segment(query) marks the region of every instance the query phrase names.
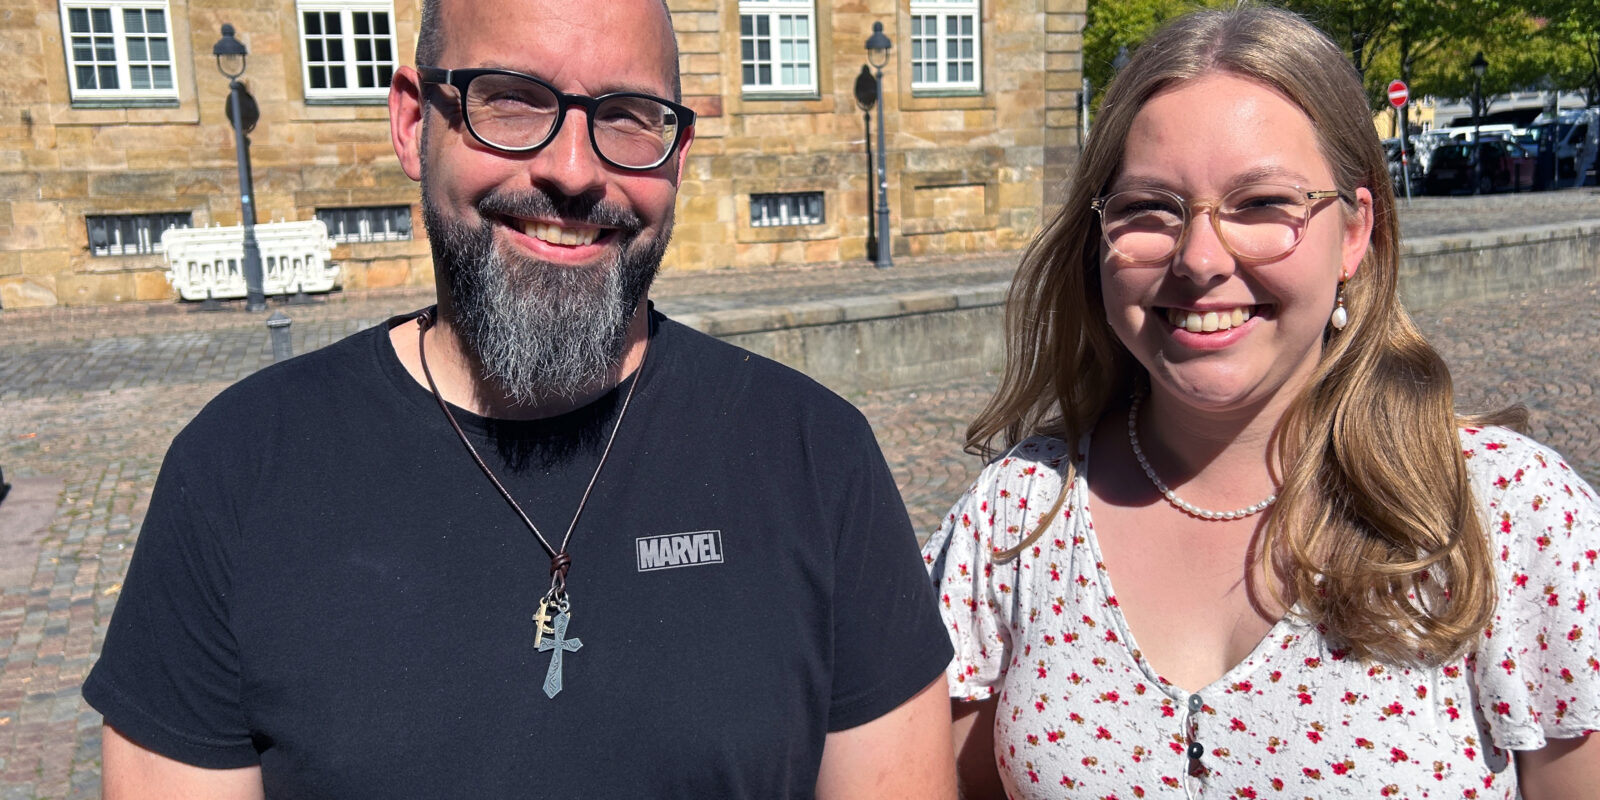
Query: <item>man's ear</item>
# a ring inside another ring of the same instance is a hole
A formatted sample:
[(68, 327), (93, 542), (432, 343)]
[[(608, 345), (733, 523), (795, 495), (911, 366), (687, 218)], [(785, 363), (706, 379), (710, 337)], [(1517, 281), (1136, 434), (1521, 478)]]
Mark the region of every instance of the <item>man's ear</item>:
[(391, 140), (403, 170), (412, 180), (420, 180), (422, 173), (421, 168), (422, 128), (427, 111), (423, 95), (424, 90), (420, 77), (411, 66), (401, 66), (392, 77), (388, 100)]
[(683, 175), (687, 160), (689, 150), (694, 138), (695, 128), (692, 124), (682, 132), (676, 155), (676, 171), (674, 185), (681, 185)]

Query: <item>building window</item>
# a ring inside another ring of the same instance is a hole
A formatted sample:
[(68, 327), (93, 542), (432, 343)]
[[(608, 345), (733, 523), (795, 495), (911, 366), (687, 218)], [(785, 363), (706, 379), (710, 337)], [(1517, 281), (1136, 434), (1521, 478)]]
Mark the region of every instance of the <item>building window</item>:
[(745, 92), (816, 93), (817, 87), (814, 3), (789, 0), (739, 0), (742, 86)]
[(104, 100), (176, 99), (178, 95), (171, 45), (170, 18), (166, 1), (96, 0), (92, 2), (63, 2), (60, 6), (65, 35), (71, 96), (75, 100)]
[(191, 228), (191, 214), (187, 212), (99, 215), (85, 216), (90, 251), (93, 256), (111, 256), (159, 253), (162, 233), (171, 228)]
[(750, 195), (750, 218), (752, 227), (763, 227), (823, 224), (825, 220), (824, 207), (824, 194), (820, 192), (800, 192), (801, 193), (754, 194)]
[(979, 9), (977, 0), (913, 0), (911, 6), (912, 90), (980, 90), (981, 38), (979, 34)]
[(352, 1), (339, 3), (298, 2), (301, 25), (301, 57), (306, 98), (340, 101), (384, 98), (397, 65), (392, 5), (388, 0), (373, 2)]
[(392, 206), (333, 208), (318, 208), (315, 213), (316, 218), (325, 224), (333, 241), (340, 243), (408, 240), (412, 238), (412, 219), (410, 205)]

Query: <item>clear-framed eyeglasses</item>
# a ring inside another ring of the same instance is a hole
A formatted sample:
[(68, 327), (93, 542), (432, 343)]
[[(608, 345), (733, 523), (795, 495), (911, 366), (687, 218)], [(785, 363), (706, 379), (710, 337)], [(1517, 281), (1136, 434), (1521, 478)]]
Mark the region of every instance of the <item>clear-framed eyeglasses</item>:
[(1095, 198), (1090, 205), (1100, 216), (1102, 237), (1111, 251), (1121, 259), (1139, 265), (1161, 265), (1182, 248), (1193, 216), (1208, 210), (1213, 229), (1226, 249), (1238, 259), (1256, 262), (1273, 260), (1290, 252), (1300, 243), (1314, 206), (1324, 200), (1343, 196), (1338, 190), (1307, 191), (1303, 187), (1274, 184), (1250, 184), (1234, 189), (1215, 202), (1192, 202), (1172, 192), (1156, 188), (1131, 189)]
[(628, 170), (651, 170), (665, 163), (681, 143), (684, 130), (693, 125), (695, 112), (679, 104), (644, 93), (616, 92), (594, 97), (560, 92), (535, 76), (502, 69), (447, 69), (418, 65), (417, 70), (423, 84), (446, 84), (455, 88), (460, 99), (462, 117), (470, 134), (486, 146), (509, 153), (531, 152), (548, 144), (557, 134), (572, 106), (584, 108), (591, 147), (605, 163)]

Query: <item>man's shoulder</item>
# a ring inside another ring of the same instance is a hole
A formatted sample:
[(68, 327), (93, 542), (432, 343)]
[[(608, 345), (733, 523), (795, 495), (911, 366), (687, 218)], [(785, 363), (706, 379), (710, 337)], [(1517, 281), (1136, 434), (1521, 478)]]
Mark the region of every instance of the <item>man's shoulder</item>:
[(223, 390), (208, 402), (180, 435), (233, 438), (258, 432), (266, 425), (277, 424), (287, 419), (312, 420), (324, 409), (347, 401), (349, 392), (367, 392), (364, 388), (383, 374), (377, 356), (378, 338), (385, 335), (386, 325), (378, 325), (358, 332), (326, 346), (258, 370)]

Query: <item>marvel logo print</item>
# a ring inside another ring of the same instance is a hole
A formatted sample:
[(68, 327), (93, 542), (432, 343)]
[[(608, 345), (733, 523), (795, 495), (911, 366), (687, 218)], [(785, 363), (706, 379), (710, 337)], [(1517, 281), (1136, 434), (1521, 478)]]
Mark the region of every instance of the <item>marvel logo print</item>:
[(720, 530), (710, 530), (637, 538), (636, 545), (638, 571), (643, 572), (724, 562)]

